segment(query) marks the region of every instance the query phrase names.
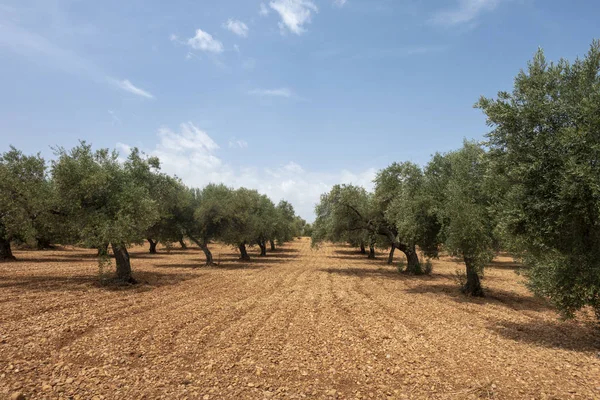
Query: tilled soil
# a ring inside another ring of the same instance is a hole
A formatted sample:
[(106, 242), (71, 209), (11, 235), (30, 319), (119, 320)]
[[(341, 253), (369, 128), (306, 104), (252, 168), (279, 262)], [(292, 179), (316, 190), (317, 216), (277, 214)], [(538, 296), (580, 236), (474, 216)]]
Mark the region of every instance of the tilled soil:
[(61, 398), (86, 399), (260, 399), (264, 398), (433, 399), (493, 398), (504, 399), (600, 398), (600, 336), (588, 315), (581, 315), (576, 321), (562, 322), (549, 306), (526, 291), (511, 259), (499, 257), (487, 270), (483, 282), (488, 293), (485, 299), (469, 299), (460, 294), (454, 271), (464, 268), (448, 257), (433, 261), (434, 274), (424, 277), (406, 276), (385, 263), (386, 253), (378, 253), (378, 260), (368, 260), (353, 248), (328, 245), (314, 251), (305, 237), (260, 258), (252, 251), (253, 261), (241, 264), (232, 248), (213, 245), (217, 267), (201, 267), (203, 258), (198, 248), (149, 255), (144, 247), (132, 248), (132, 263), (139, 286), (100, 286), (94, 250), (15, 251), (20, 261), (0, 264), (0, 397), (7, 398), (19, 391), (29, 399)]

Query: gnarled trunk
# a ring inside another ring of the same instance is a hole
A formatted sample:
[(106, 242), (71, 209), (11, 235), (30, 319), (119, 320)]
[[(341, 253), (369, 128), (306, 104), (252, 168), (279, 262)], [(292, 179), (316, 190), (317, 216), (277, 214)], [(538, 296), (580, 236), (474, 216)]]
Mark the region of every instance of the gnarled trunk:
[(360, 246), (360, 253), (362, 254), (366, 254), (366, 251), (364, 243), (361, 243)]
[(245, 242), (241, 243), (238, 246), (240, 253), (240, 260), (248, 261), (250, 260), (250, 256), (248, 255)]
[(387, 264), (390, 264), (390, 266), (393, 262), (394, 253), (396, 248), (394, 244), (392, 244), (390, 250), (387, 262)]
[(116, 262), (117, 279), (123, 282), (128, 283), (137, 283), (133, 278), (131, 269), (130, 258), (126, 247), (124, 243), (114, 244), (116, 243), (111, 243)]
[(275, 251), (276, 249), (275, 245), (275, 241), (272, 239), (270, 239), (270, 245), (271, 251)]
[(181, 247), (181, 249), (186, 250), (187, 250), (187, 246), (182, 236), (181, 238), (180, 236), (179, 240), (178, 240)]
[(468, 295), (476, 297), (484, 297), (484, 293), (481, 285), (479, 276), (476, 268), (472, 259), (468, 257), (464, 257), (464, 261), (466, 266), (467, 280), (465, 284), (462, 288), (462, 292)]
[(375, 250), (374, 245), (370, 245), (369, 248), (369, 252), (368, 259), (375, 259)]
[(206, 258), (206, 262), (205, 264), (206, 266), (210, 266), (215, 265), (213, 261), (213, 257), (211, 252), (206, 243), (202, 243), (200, 244), (199, 245), (201, 249), (202, 249), (204, 253)]
[(201, 241), (191, 236), (188, 237), (201, 248), (205, 254), (206, 260), (205, 266), (211, 266), (216, 264), (213, 261), (213, 257), (211, 252), (207, 245), (207, 241), (208, 240), (204, 239)]
[(260, 248), (260, 256), (266, 256), (267, 254), (266, 244), (265, 241), (259, 239), (258, 244)]
[(10, 240), (4, 238), (0, 238), (0, 262), (5, 261), (12, 261), (16, 260), (16, 259), (12, 253)]
[(149, 252), (151, 254), (155, 254), (157, 253), (156, 248), (158, 242), (157, 241), (153, 241), (151, 238), (147, 238), (148, 241), (150, 245)]
[(401, 244), (395, 246), (404, 253), (406, 257), (407, 261), (407, 265), (406, 272), (410, 274), (419, 275), (423, 274), (423, 273), (416, 250), (415, 246), (409, 246)]

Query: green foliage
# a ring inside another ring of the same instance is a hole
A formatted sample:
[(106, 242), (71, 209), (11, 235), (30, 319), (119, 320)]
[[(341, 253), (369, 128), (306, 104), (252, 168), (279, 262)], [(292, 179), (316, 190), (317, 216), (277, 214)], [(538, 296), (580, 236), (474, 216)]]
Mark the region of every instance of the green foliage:
[(88, 144), (82, 142), (78, 146), (69, 151), (62, 148), (56, 150), (57, 160), (52, 163), (52, 173), (58, 196), (58, 207), (61, 213), (69, 222), (70, 231), (68, 236), (73, 243), (78, 243), (88, 247), (98, 248), (108, 243), (121, 244), (139, 243), (144, 240), (146, 232), (159, 218), (157, 202), (152, 198), (146, 176), (157, 168), (156, 159), (142, 159), (136, 149), (124, 163), (119, 163), (117, 152), (111, 152), (107, 149), (101, 149), (94, 152)]
[(490, 262), (494, 254), (494, 222), (490, 210), (493, 200), (490, 196), (485, 183), (488, 170), (486, 152), (478, 145), (471, 142), (465, 142), (462, 149), (447, 154), (437, 158), (431, 168), (437, 172), (439, 167), (438, 163), (447, 162), (446, 171), (447, 175), (441, 178), (446, 183), (445, 187), (437, 186), (440, 182), (436, 181), (437, 188), (442, 189), (443, 201), (436, 206), (442, 226), (440, 237), (446, 247), (451, 253), (473, 261), (473, 266), (481, 273), (485, 265)]
[(12, 146), (9, 151), (0, 156), (0, 239), (13, 240), (17, 239), (26, 242), (35, 242), (39, 236), (48, 232), (51, 227), (52, 216), (50, 210), (53, 198), (53, 190), (51, 182), (47, 179), (45, 161), (39, 154), (34, 156), (27, 156)]
[(315, 207), (316, 218), (312, 228), (312, 245), (317, 246), (324, 241), (329, 241), (341, 243), (349, 243), (353, 245), (370, 244), (375, 237), (369, 224), (372, 214), (372, 198), (363, 188), (351, 185), (335, 185), (329, 193), (321, 195), (320, 203)]
[(501, 227), (511, 249), (520, 251), (529, 270), (530, 286), (536, 293), (546, 296), (568, 317), (583, 306), (590, 305), (600, 311), (600, 69), (600, 41), (594, 41), (587, 56), (572, 63), (562, 59), (557, 63), (547, 63), (542, 50), (538, 51), (526, 69), (517, 75), (512, 93), (499, 92), (496, 100), (482, 98), (477, 105), (487, 116), (488, 124), (494, 128), (489, 135), (491, 154), (498, 171), (506, 176), (507, 192), (502, 209)]
[(437, 256), (438, 244), (438, 236), (440, 225), (435, 211), (433, 198), (427, 188), (427, 183), (423, 172), (419, 166), (409, 162), (403, 163), (394, 163), (378, 173), (376, 178), (375, 201), (382, 212), (388, 224), (393, 224), (397, 236), (408, 246), (413, 247), (418, 245), (425, 254), (433, 257)]

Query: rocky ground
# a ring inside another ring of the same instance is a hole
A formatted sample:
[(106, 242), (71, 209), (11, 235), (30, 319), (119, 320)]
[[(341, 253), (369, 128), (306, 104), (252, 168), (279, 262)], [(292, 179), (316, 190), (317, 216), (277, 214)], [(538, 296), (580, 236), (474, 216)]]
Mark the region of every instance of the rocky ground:
[(447, 257), (433, 262), (433, 276), (420, 277), (406, 276), (386, 264), (384, 252), (373, 262), (348, 247), (326, 246), (314, 251), (306, 237), (287, 245), (263, 258), (255, 257), (250, 263), (239, 263), (233, 249), (213, 245), (218, 267), (202, 268), (202, 254), (198, 249), (178, 250), (151, 255), (142, 247), (132, 249), (132, 263), (139, 285), (128, 287), (101, 286), (98, 282), (98, 267), (93, 250), (15, 251), (20, 261), (0, 264), (0, 397), (8, 398), (20, 392), (26, 399), (260, 399), (264, 398), (417, 399), (493, 398), (502, 399), (600, 399), (600, 338), (586, 314), (576, 321), (562, 322), (547, 304), (528, 293), (509, 258), (499, 258), (487, 270), (484, 282), (488, 295), (485, 299), (468, 299), (459, 294), (454, 272), (463, 267)]

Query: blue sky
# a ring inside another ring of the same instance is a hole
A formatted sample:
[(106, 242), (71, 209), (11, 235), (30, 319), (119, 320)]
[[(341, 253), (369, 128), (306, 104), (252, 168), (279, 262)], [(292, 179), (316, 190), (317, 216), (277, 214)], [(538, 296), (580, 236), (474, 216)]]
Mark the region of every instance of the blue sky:
[(600, 1), (521, 0), (171, 0), (0, 0), (0, 151), (6, 151), (10, 143), (28, 153), (40, 152), (51, 159), (51, 146), (73, 147), (82, 138), (98, 147), (115, 147), (124, 152), (133, 145), (162, 158), (164, 171), (180, 176), (189, 185), (202, 186), (211, 181), (255, 188), (277, 200), (287, 197), (301, 215), (311, 221), (314, 202), (336, 182), (354, 183), (370, 187), (375, 172), (394, 161), (410, 160), (424, 165), (432, 153), (460, 147), (463, 138), (481, 138), (488, 130), (481, 112), (472, 108), (480, 95), (493, 96), (499, 90), (510, 90), (514, 77), (539, 46), (544, 48), (549, 59), (581, 57), (599, 33)]

